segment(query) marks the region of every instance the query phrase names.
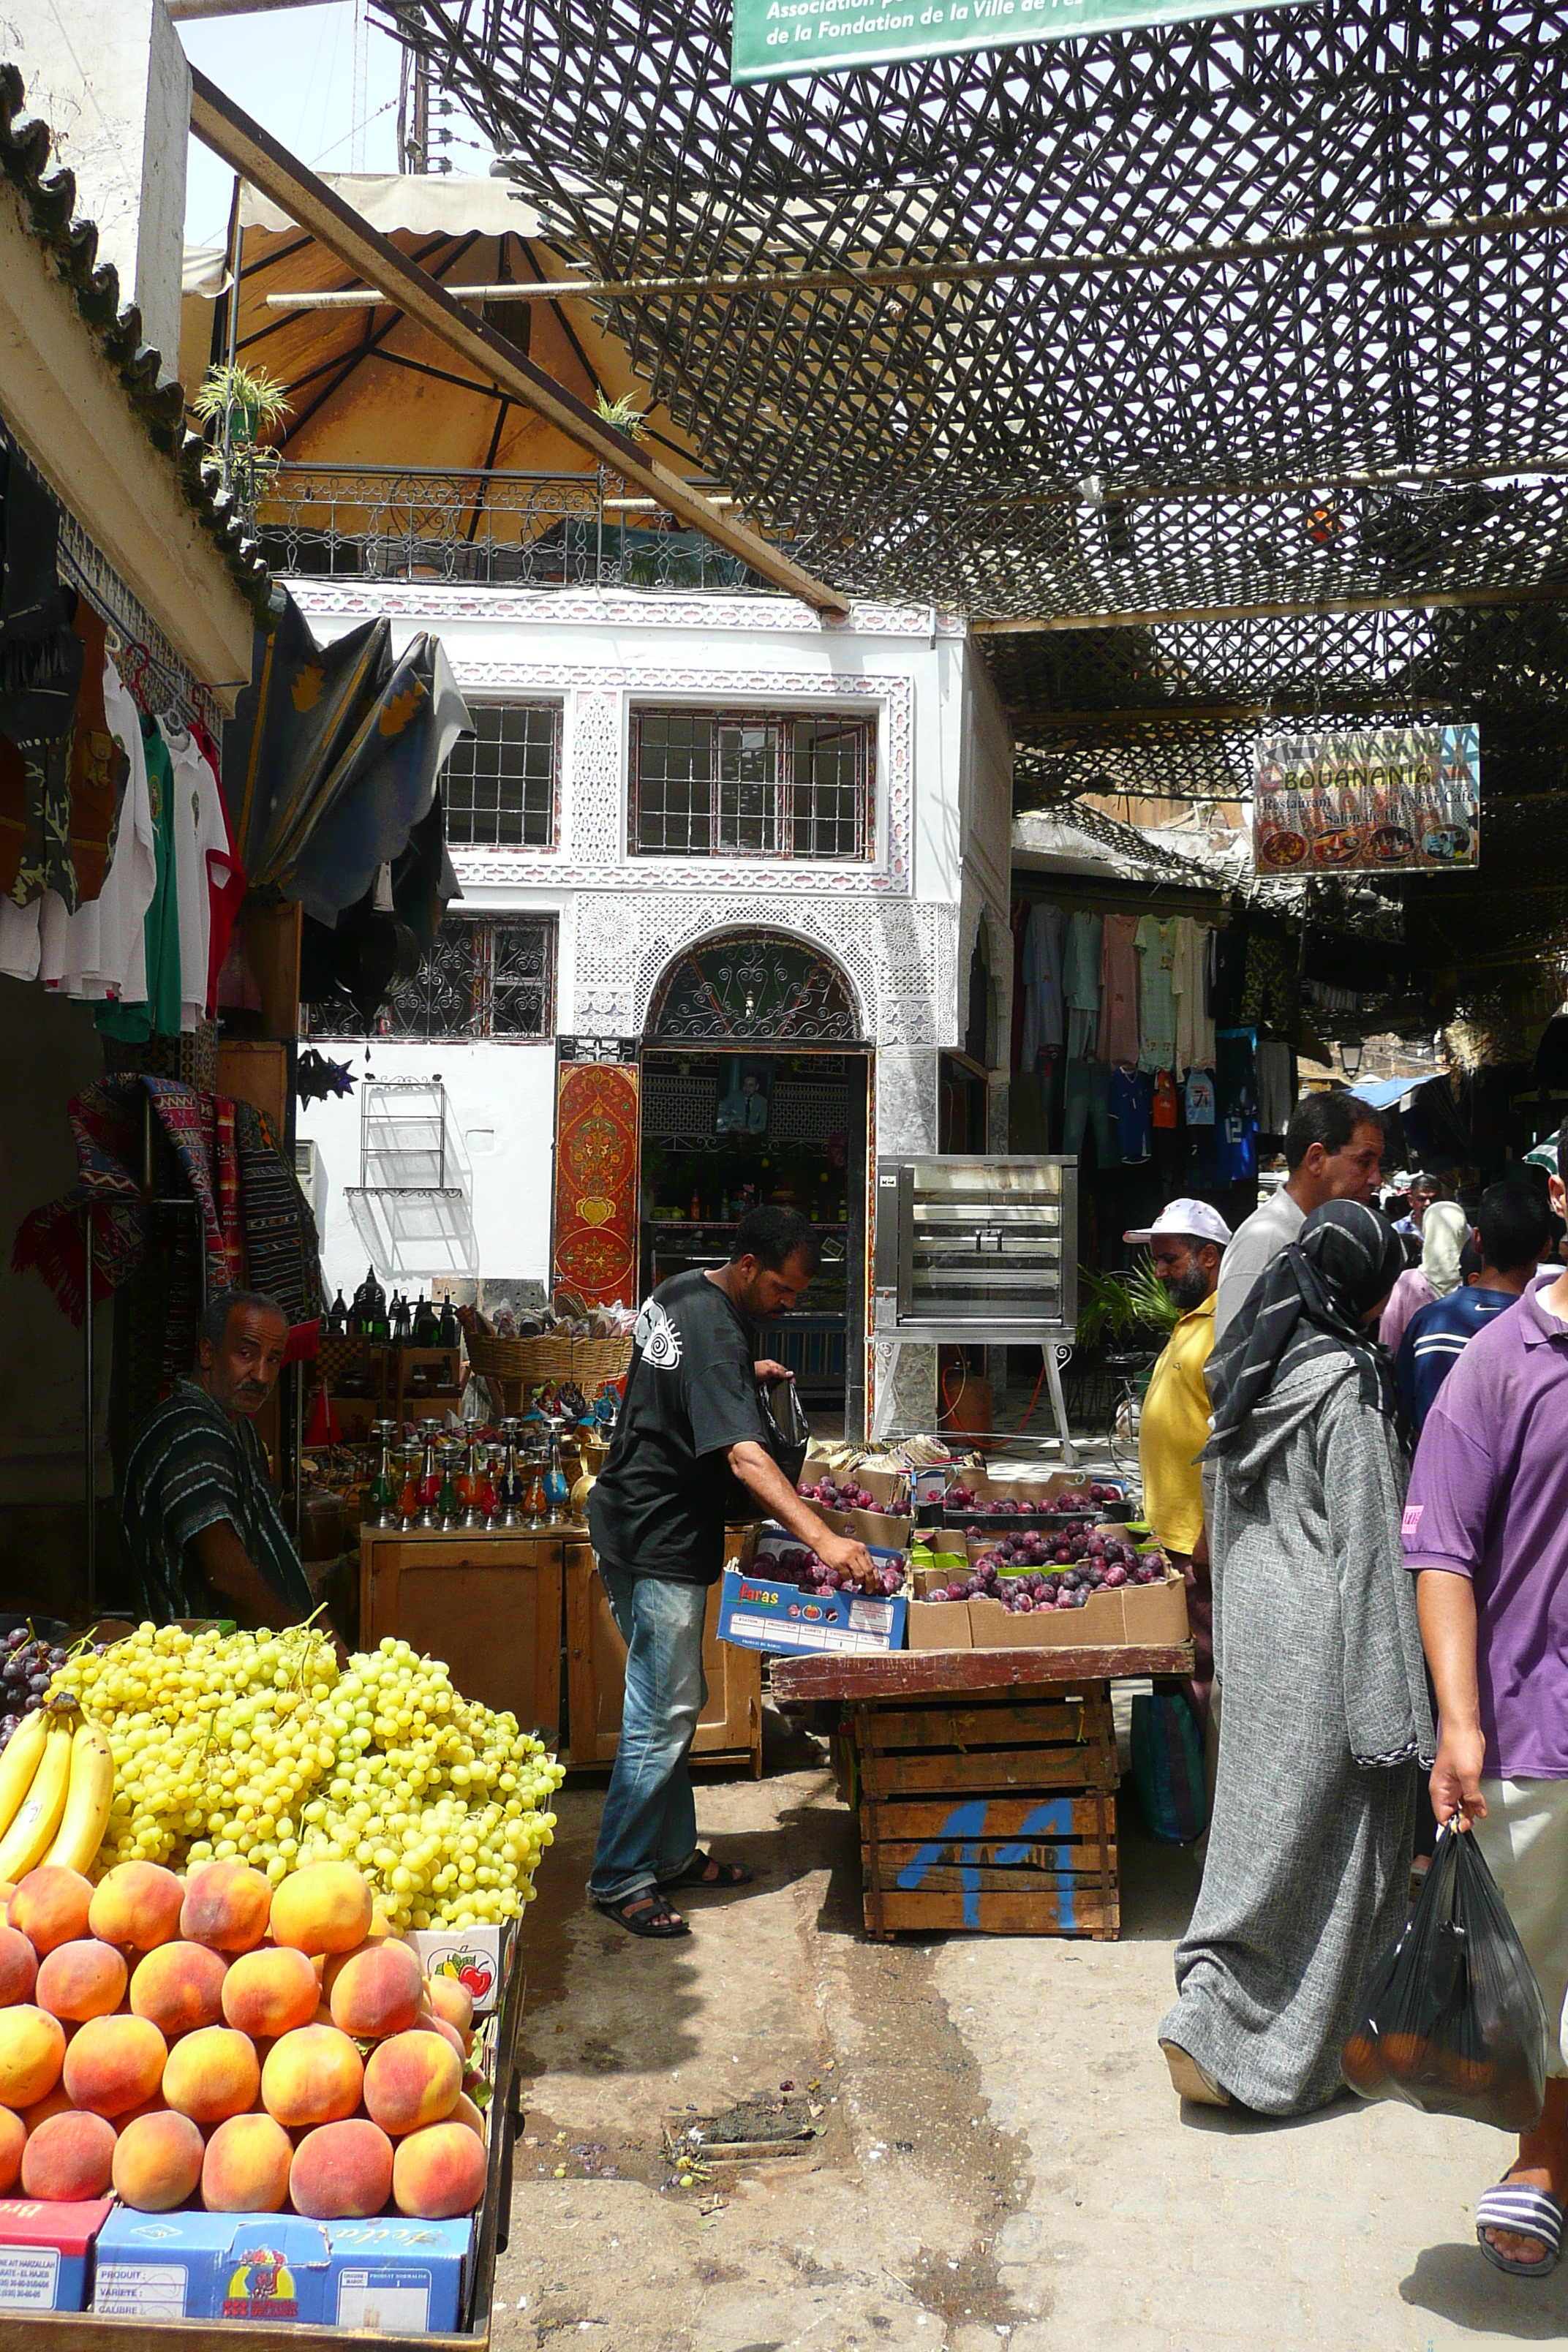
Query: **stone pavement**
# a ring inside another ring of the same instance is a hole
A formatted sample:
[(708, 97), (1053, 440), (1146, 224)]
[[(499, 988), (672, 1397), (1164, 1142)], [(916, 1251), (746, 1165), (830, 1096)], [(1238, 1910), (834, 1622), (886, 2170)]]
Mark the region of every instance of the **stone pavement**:
[[(876, 1948), (859, 1936), (858, 1843), (808, 1742), (781, 1751), (770, 1719), (775, 1772), (762, 1782), (710, 1780), (698, 1793), (703, 1833), (763, 1865), (754, 1893), (693, 1902), (694, 1935), (674, 1948), (634, 1941), (580, 1904), (603, 1784), (568, 1787), (529, 1924), (527, 2042), (535, 2076), (517, 2162), (511, 2239), (496, 2277), (498, 2352), (563, 2352), (567, 2341), (622, 2352), (830, 2352), (876, 2346), (895, 2352), (1458, 2352), (1568, 2336), (1568, 2271), (1538, 2287), (1492, 2273), (1473, 2243), (1473, 2200), (1506, 2163), (1506, 2142), (1489, 2130), (1348, 2101), (1290, 2126), (1177, 2108), (1153, 2035), (1171, 1994), (1171, 1954), (1196, 1884), (1194, 1862), (1124, 1829), (1124, 1939), (1118, 1945), (973, 1937)], [(690, 2191), (671, 2188), (664, 2126), (786, 2084), (811, 2093), (822, 2132), (805, 2155), (722, 2169)]]

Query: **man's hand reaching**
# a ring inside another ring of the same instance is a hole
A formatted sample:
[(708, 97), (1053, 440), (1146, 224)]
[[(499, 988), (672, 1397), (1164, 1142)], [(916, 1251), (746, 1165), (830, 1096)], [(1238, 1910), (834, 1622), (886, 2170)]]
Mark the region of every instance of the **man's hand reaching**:
[(818, 1538), (816, 1544), (817, 1554), (826, 1566), (841, 1574), (849, 1574), (861, 1583), (873, 1576), (876, 1565), (867, 1547), (856, 1538), (829, 1534)]
[(765, 1359), (755, 1361), (753, 1367), (754, 1377), (759, 1383), (773, 1384), (779, 1381), (794, 1380), (795, 1374), (789, 1368), (775, 1360)]

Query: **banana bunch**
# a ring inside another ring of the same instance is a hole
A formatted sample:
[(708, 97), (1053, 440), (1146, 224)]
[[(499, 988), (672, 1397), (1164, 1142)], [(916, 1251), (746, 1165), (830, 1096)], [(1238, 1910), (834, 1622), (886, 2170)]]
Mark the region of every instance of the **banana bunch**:
[(57, 1698), (24, 1719), (0, 1755), (0, 1883), (19, 1881), (27, 1872), (46, 1863), (85, 1874), (98, 1852), (109, 1822), (114, 1788), (114, 1765), (109, 1739), (101, 1726), (86, 1718), (74, 1698)]

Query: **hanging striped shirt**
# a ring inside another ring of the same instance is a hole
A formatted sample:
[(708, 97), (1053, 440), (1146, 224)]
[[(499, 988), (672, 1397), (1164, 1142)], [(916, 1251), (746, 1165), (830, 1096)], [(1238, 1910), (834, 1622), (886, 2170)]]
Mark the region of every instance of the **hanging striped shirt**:
[(259, 1438), (248, 1417), (230, 1418), (198, 1382), (185, 1379), (146, 1417), (133, 1437), (125, 1467), (121, 1510), (127, 1564), (138, 1585), (143, 1614), (153, 1622), (232, 1615), (232, 1604), (208, 1584), (189, 1548), (193, 1538), (220, 1521), (231, 1525), (248, 1559), (280, 1599), (304, 1619), (314, 1606), (309, 1585), (280, 1512)]

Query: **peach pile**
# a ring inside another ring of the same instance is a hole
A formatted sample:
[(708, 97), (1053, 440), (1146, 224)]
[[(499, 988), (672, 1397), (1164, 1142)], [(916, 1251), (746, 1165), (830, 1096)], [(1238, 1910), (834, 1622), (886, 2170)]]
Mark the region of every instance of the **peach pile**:
[(0, 2195), (78, 2200), (115, 2193), (127, 2205), (153, 2213), (199, 2202), (211, 2211), (293, 2211), (319, 2219), (369, 2217), (389, 2207), (416, 2219), (469, 2213), (482, 2198), (488, 2164), (484, 2117), (464, 2090), (473, 2021), (470, 1993), (451, 1977), (425, 1978), (414, 1951), (390, 1932), (361, 1873), (341, 1862), (309, 1864), (273, 1887), (264, 1874), (237, 1861), (211, 1861), (182, 1878), (139, 1859), (116, 1864), (95, 1889), (75, 1872), (44, 1864), (19, 1881), (0, 1925)]

